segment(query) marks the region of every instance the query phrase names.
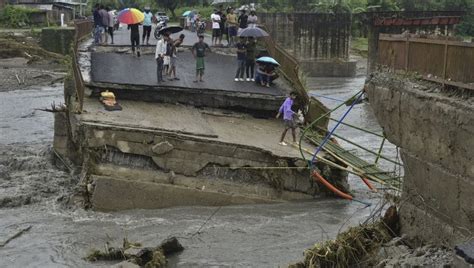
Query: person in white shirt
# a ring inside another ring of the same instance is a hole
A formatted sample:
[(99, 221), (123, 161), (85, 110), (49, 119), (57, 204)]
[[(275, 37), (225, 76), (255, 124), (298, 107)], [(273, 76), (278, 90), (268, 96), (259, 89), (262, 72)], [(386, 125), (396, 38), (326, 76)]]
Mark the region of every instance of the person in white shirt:
[(164, 33), (162, 38), (157, 42), (155, 54), (155, 59), (157, 63), (157, 79), (158, 83), (164, 82), (163, 77), (163, 69), (164, 57), (166, 53), (167, 43), (169, 38), (169, 34), (168, 33)]
[(248, 15), (248, 26), (252, 28), (257, 26), (258, 20), (258, 18), (256, 14), (255, 10), (252, 10), (250, 13), (249, 17)]
[(221, 34), (220, 27), (221, 18), (217, 9), (215, 9), (213, 14), (211, 15), (212, 27), (212, 43), (213, 45), (217, 45), (220, 39)]

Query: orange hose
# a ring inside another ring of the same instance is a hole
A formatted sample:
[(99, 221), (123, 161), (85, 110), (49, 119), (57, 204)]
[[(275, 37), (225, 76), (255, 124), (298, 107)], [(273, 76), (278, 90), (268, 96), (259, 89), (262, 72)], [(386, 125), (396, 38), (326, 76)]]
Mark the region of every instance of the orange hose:
[(336, 188), (326, 180), (318, 173), (317, 172), (313, 172), (312, 174), (314, 179), (317, 181), (321, 182), (323, 184), (329, 189), (342, 198), (349, 200), (353, 200), (353, 198), (351, 195), (344, 193)]
[(374, 187), (373, 186), (369, 181), (367, 178), (361, 176), (360, 178), (361, 178), (363, 182), (367, 185), (369, 189), (375, 192), (377, 192), (376, 188)]

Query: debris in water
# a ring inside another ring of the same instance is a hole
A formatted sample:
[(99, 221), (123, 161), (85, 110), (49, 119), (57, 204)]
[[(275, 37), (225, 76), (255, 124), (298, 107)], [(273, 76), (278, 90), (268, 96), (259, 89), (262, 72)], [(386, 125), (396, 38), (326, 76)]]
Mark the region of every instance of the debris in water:
[(357, 266), (383, 245), (388, 242), (397, 234), (397, 230), (391, 229), (391, 226), (396, 226), (395, 221), (399, 220), (396, 212), (396, 208), (392, 206), (387, 211), (383, 219), (370, 224), (363, 224), (359, 226), (353, 227), (346, 231), (339, 234), (335, 240), (331, 240), (317, 244), (312, 248), (305, 251), (305, 257), (304, 262), (292, 265), (291, 267), (348, 267)]
[[(174, 236), (162, 242), (159, 246), (154, 248), (150, 247), (144, 247), (139, 243), (130, 242), (124, 238), (123, 247), (119, 248), (109, 247), (107, 241), (105, 251), (101, 251), (96, 249), (92, 250), (85, 259), (92, 262), (99, 261), (108, 261), (119, 260), (121, 261), (126, 260), (127, 262), (148, 268), (154, 268), (165, 267), (167, 262), (166, 257), (184, 250), (183, 246), (179, 242)], [(122, 261), (122, 267), (124, 264)]]
[(16, 238), (20, 236), (24, 233), (28, 231), (33, 227), (31, 225), (27, 227), (22, 229), (9, 238), (7, 240), (0, 244), (0, 247), (4, 247), (6, 245), (11, 241)]

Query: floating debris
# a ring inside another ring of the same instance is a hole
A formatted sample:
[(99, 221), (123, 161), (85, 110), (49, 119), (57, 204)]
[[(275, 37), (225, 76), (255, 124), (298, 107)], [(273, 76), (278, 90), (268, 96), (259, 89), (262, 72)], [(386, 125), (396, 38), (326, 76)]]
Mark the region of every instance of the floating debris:
[(158, 247), (142, 247), (141, 243), (134, 243), (124, 239), (122, 248), (109, 247), (108, 241), (105, 246), (105, 251), (94, 249), (87, 255), (85, 259), (91, 262), (100, 261), (127, 261), (127, 262), (148, 268), (156, 268), (165, 267), (167, 263), (166, 257), (182, 251), (184, 248), (175, 237), (172, 237), (163, 241)]

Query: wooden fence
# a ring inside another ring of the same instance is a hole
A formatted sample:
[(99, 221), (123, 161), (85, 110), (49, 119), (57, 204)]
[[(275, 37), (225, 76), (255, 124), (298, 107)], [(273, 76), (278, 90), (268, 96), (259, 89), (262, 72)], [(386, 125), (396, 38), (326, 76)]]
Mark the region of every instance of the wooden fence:
[(93, 26), (93, 22), (89, 20), (78, 20), (74, 22), (75, 32), (75, 36), (73, 44), (72, 54), (71, 55), (72, 73), (74, 80), (74, 85), (76, 93), (76, 99), (79, 105), (77, 108), (77, 112), (82, 112), (85, 88), (83, 79), (81, 71), (79, 67), (78, 61), (78, 57), (77, 53), (79, 42), (84, 39), (91, 36)]
[(395, 70), (405, 70), (411, 72), (416, 72), (423, 75), (429, 79), (446, 84), (450, 84), (467, 88), (474, 89), (474, 43), (469, 43), (456, 41), (408, 37), (401, 37), (381, 36), (379, 40), (378, 59), (378, 64), (388, 67)]

